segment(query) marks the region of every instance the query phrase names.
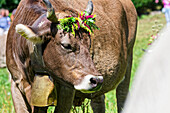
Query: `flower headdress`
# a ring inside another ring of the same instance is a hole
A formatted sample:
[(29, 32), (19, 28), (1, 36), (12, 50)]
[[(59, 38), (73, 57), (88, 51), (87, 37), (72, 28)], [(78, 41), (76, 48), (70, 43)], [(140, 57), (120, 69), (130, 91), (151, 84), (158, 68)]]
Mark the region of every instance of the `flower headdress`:
[(59, 19), (60, 23), (59, 21), (60, 24), (56, 27), (58, 27), (58, 29), (63, 29), (64, 31), (71, 32), (75, 37), (75, 31), (80, 29), (81, 28), (82, 28), (88, 32), (90, 36), (93, 32), (93, 30), (98, 29), (100, 29), (96, 26), (95, 21), (95, 19), (96, 15), (89, 15), (85, 10), (84, 14), (82, 11), (79, 15), (78, 13), (78, 17), (75, 17), (69, 16), (65, 18), (61, 19)]

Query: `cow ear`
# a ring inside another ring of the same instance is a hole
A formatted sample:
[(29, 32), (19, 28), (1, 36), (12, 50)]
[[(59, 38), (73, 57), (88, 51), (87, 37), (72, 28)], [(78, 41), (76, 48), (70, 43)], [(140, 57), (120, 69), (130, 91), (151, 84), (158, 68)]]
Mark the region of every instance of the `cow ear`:
[(28, 25), (18, 24), (17, 24), (15, 28), (17, 33), (18, 33), (24, 37), (28, 40), (34, 43), (41, 43), (44, 41), (31, 29), (33, 28), (26, 26)]

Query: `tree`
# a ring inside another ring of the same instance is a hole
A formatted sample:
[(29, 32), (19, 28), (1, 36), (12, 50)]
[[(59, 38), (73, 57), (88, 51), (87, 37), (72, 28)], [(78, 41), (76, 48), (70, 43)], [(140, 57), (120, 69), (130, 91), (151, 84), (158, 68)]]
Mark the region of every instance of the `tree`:
[(142, 14), (147, 14), (150, 12), (148, 11), (157, 10), (156, 7), (159, 6), (157, 5), (162, 6), (161, 0), (158, 1), (160, 1), (158, 5), (157, 3), (156, 5), (155, 0), (132, 0), (132, 1), (135, 6), (135, 7), (137, 10), (139, 16)]
[(9, 10), (10, 11), (11, 11), (17, 7), (20, 1), (21, 0), (0, 0), (0, 8), (4, 8)]
[(140, 8), (141, 7), (146, 6), (151, 3), (155, 1), (153, 0), (132, 0), (132, 1), (134, 4), (136, 8)]

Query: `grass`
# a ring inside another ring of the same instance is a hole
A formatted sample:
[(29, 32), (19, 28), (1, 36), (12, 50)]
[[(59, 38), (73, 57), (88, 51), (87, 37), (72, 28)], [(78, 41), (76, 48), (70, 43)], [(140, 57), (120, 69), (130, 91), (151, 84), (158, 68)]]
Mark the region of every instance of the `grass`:
[[(150, 37), (151, 35), (155, 35), (165, 24), (165, 18), (163, 14), (159, 14), (155, 15), (151, 15), (143, 17), (140, 20), (139, 18), (137, 33), (137, 37), (134, 48), (134, 52), (133, 57), (134, 59), (132, 68), (132, 72), (131, 77), (132, 75), (131, 83), (132, 85), (133, 78), (141, 60), (142, 55), (143, 57), (144, 51), (141, 49), (147, 49), (148, 45), (147, 46)], [(0, 113), (14, 113), (14, 109), (13, 107), (11, 95), (10, 90), (10, 83), (8, 79), (8, 73), (6, 69), (0, 69)], [(111, 91), (106, 94), (105, 103), (106, 101), (106, 113), (117, 113), (116, 101), (115, 94), (115, 90)], [(52, 109), (53, 109), (51, 106), (47, 113), (51, 113)], [(82, 108), (77, 108), (77, 112), (80, 113)], [(89, 110), (87, 111), (90, 113), (92, 112), (90, 106), (88, 106)], [(89, 102), (88, 101), (87, 99), (85, 103)]]
[(13, 113), (14, 110), (11, 96), (10, 87), (10, 81), (8, 79), (8, 73), (6, 68), (2, 69), (0, 69), (0, 113)]

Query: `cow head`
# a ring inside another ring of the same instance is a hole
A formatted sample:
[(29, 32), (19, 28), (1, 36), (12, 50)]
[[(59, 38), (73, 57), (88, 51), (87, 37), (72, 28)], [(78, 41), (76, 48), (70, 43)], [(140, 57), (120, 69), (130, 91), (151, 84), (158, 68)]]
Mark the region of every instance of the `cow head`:
[[(44, 0), (45, 3), (47, 7), (47, 14), (40, 17), (36, 20), (32, 26), (29, 26), (21, 24), (16, 25), (16, 32), (20, 34), (35, 45), (38, 44), (46, 45), (43, 49), (43, 53), (42, 54), (45, 65), (45, 66), (49, 71), (53, 73), (52, 77), (55, 78), (55, 76), (57, 76), (68, 82), (72, 84), (76, 90), (80, 90), (84, 93), (91, 93), (100, 89), (101, 85), (103, 81), (103, 77), (101, 75), (96, 69), (94, 65), (89, 52), (90, 44), (90, 37), (89, 32), (82, 28), (79, 29), (75, 31), (75, 34), (68, 32), (63, 29), (58, 29), (58, 27), (57, 26), (61, 24), (58, 20), (58, 18), (64, 18), (65, 16), (69, 16), (69, 14), (60, 12), (56, 18), (56, 16), (53, 9), (51, 4), (48, 0)], [(86, 11), (89, 14), (91, 14), (93, 9), (93, 5), (91, 1), (88, 4)]]

